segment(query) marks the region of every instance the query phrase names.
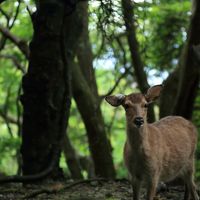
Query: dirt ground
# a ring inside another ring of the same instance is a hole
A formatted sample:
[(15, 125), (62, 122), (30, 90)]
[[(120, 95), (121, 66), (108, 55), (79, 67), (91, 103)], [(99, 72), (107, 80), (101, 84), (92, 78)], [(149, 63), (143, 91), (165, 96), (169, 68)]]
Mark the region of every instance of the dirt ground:
[[(132, 200), (132, 193), (131, 186), (127, 180), (105, 181), (107, 180), (92, 180), (94, 181), (76, 182), (61, 182), (44, 184), (30, 185), (23, 186), (23, 185), (18, 183), (6, 184), (0, 185), (0, 200), (20, 200), (24, 199), (45, 200)], [(158, 200), (183, 200), (184, 188), (181, 186), (172, 186), (161, 190), (157, 195), (155, 199)], [(145, 193), (142, 189), (141, 196), (141, 200), (145, 200)]]

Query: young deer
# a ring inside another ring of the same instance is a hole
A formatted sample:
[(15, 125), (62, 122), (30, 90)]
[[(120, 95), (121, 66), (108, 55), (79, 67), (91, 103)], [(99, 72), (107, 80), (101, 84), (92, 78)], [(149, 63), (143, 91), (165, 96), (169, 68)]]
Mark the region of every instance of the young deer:
[(119, 95), (108, 96), (105, 98), (108, 103), (115, 107), (122, 105), (126, 112), (127, 133), (127, 137), (124, 149), (124, 157), (125, 163), (131, 176), (131, 181), (133, 189), (133, 200), (139, 200), (139, 194), (142, 181), (146, 184), (147, 190), (147, 200), (153, 200), (156, 192), (156, 188), (159, 181), (169, 181), (177, 177), (181, 177), (184, 181), (186, 186), (184, 200), (188, 200), (192, 197), (193, 200), (199, 200), (193, 179), (194, 171), (194, 156), (197, 139), (197, 131), (193, 124), (182, 117), (174, 116), (169, 116), (164, 118), (157, 122), (150, 124), (147, 123), (147, 106), (158, 97), (162, 89), (162, 85), (156, 85), (156, 86), (149, 88), (146, 95), (141, 94), (139, 93), (127, 95), (117, 94)]

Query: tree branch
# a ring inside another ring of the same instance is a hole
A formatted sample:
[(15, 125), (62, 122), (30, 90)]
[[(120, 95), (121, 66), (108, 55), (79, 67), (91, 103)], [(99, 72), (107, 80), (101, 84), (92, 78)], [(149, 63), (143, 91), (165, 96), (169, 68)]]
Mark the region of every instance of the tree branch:
[(4, 2), (5, 1), (7, 0), (0, 0), (0, 4)]
[[(121, 0), (122, 4), (122, 7), (124, 18), (126, 29), (126, 31), (128, 42), (131, 55), (132, 64), (133, 64), (134, 71), (137, 81), (139, 88), (142, 93), (145, 93), (149, 87), (148, 81), (147, 79), (147, 75), (144, 69), (144, 64), (141, 57), (139, 53), (139, 44), (137, 39), (136, 32), (135, 22), (134, 15), (133, 2), (130, 0)], [(149, 122), (151, 122), (155, 121), (155, 115), (153, 107), (153, 103), (149, 108), (148, 116)]]
[(17, 6), (15, 14), (12, 22), (10, 26), (9, 24), (9, 28), (10, 30), (13, 26), (18, 16), (20, 8), (21, 2), (21, 0), (18, 0), (18, 6)]
[[(0, 116), (9, 123), (16, 124), (17, 125), (18, 124), (17, 119), (13, 116), (5, 113), (5, 111), (4, 113), (2, 109), (0, 109)], [(22, 118), (20, 118), (20, 123), (22, 123)]]
[(26, 69), (21, 65), (16, 57), (12, 55), (0, 55), (0, 58), (6, 59), (10, 59), (16, 67), (18, 69), (24, 74), (26, 73)]
[(0, 32), (7, 38), (17, 46), (28, 60), (29, 56), (29, 48), (26, 42), (22, 40), (13, 34), (11, 33), (9, 29), (3, 26), (2, 25), (1, 23), (0, 26)]
[(45, 193), (47, 194), (51, 194), (59, 192), (65, 190), (69, 189), (73, 187), (81, 184), (85, 184), (93, 182), (106, 182), (110, 180), (111, 179), (99, 178), (93, 178), (95, 179), (90, 179), (77, 181), (70, 184), (64, 185), (61, 184), (55, 187), (55, 186), (51, 188), (44, 188), (40, 190), (37, 190), (27, 195), (25, 195), (23, 199), (27, 199), (35, 197), (38, 195)]
[(100, 96), (100, 101), (101, 101), (107, 96), (112, 94), (119, 84), (123, 77), (124, 78), (128, 73), (129, 75), (131, 67), (127, 68), (125, 68), (125, 72), (119, 76), (119, 77), (116, 81), (113, 87), (105, 94)]
[(11, 20), (10, 19), (10, 16), (1, 8), (0, 7), (0, 12), (3, 14), (7, 21)]
[(139, 88), (140, 88), (141, 92), (146, 92), (149, 87), (148, 81), (147, 80), (147, 76), (144, 70), (144, 65), (140, 56), (139, 51), (139, 44), (137, 40), (135, 26), (135, 22), (133, 10), (133, 5), (131, 1), (132, 0), (122, 0), (122, 5), (124, 18), (126, 29), (127, 37), (130, 50), (132, 63), (134, 68), (134, 70)]

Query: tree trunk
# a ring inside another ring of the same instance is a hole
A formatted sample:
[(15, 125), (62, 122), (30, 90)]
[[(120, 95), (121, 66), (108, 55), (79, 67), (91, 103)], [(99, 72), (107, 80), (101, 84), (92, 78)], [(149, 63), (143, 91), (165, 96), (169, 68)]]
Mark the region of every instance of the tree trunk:
[(196, 53), (194, 50), (194, 46), (199, 45), (200, 43), (200, 1), (196, 0), (194, 6), (194, 8), (188, 33), (188, 37), (186, 45), (181, 58), (180, 65), (181, 69), (180, 82), (178, 89), (178, 94), (176, 100), (175, 106), (174, 107), (173, 114), (180, 115), (188, 119), (191, 119), (195, 99), (199, 85), (200, 77), (200, 69), (199, 64), (196, 60)]
[(72, 72), (73, 94), (75, 100), (78, 108), (80, 112), (86, 128), (87, 132), (88, 139), (90, 151), (94, 162), (95, 170), (96, 175), (107, 178), (115, 178), (115, 172), (112, 158), (110, 145), (106, 136), (105, 128), (101, 111), (98, 99), (96, 99), (86, 81), (78, 65), (74, 64)]
[[(136, 30), (134, 22), (133, 3), (130, 1), (132, 0), (122, 0), (122, 7), (125, 24), (126, 28), (126, 32), (128, 41), (129, 48), (130, 50), (132, 63), (139, 88), (142, 93), (145, 93), (149, 87), (148, 81), (147, 80), (147, 76), (144, 70), (144, 66), (142, 60), (140, 56), (139, 45), (136, 36)], [(148, 120), (149, 122), (153, 122), (155, 120), (154, 109), (153, 111), (153, 106), (150, 106), (149, 109), (148, 116)]]
[(77, 54), (79, 66), (81, 67), (81, 70), (87, 82), (89, 87), (91, 88), (92, 92), (95, 96), (98, 96), (97, 84), (96, 81), (95, 74), (93, 66), (93, 55), (89, 38), (88, 23), (88, 3), (87, 1), (85, 2), (80, 3), (79, 10), (79, 11), (81, 14), (81, 22), (83, 27), (82, 30), (80, 39), (77, 50)]
[[(96, 80), (93, 65), (93, 56), (91, 47), (89, 39), (88, 24), (88, 2), (81, 2), (78, 9), (81, 19), (82, 28), (81, 35), (78, 48), (77, 49), (77, 54), (79, 66), (74, 67), (73, 72), (73, 84), (74, 98), (76, 102), (78, 108), (80, 112), (86, 128), (90, 149), (91, 154), (94, 162), (96, 175), (109, 178), (114, 178), (115, 172), (112, 158), (111, 153), (111, 146), (110, 142), (106, 136), (105, 126), (99, 103), (99, 99)], [(100, 154), (99, 149), (103, 148), (104, 149)]]
[[(75, 35), (72, 37), (68, 37), (73, 33), (70, 28), (70, 24), (64, 24), (65, 18), (67, 18), (68, 23), (71, 19), (75, 23), (72, 19), (76, 19), (74, 15), (66, 16), (71, 12), (70, 6), (65, 6), (64, 1), (54, 0), (39, 0), (37, 6), (37, 11), (33, 17), (34, 34), (30, 46), (30, 60), (27, 74), (23, 78), (23, 83), (22, 81), (23, 91), (22, 102), (24, 110), (23, 115), (22, 138), (22, 143), (21, 150), (23, 162), (22, 170), (24, 175), (36, 174), (46, 169), (51, 161), (55, 150), (61, 151), (61, 141), (66, 131), (66, 123), (70, 105), (70, 86), (69, 81), (70, 77), (69, 70), (69, 63), (66, 59), (66, 54), (70, 60), (72, 55), (73, 54), (65, 53), (65, 49), (72, 51), (76, 43), (77, 39)], [(60, 177), (62, 174), (59, 165), (59, 154), (55, 160), (54, 170), (51, 175), (55, 177)], [(64, 27), (68, 27), (66, 34), (66, 36)]]
[(63, 138), (63, 150), (66, 162), (68, 166), (70, 173), (71, 173), (71, 177), (76, 180), (77, 179), (83, 179), (82, 173), (81, 172), (81, 168), (78, 158), (74, 149), (67, 135)]
[(160, 98), (160, 111), (159, 115), (161, 119), (162, 118), (166, 116), (171, 115), (173, 114), (173, 110), (175, 103), (175, 99), (177, 95), (178, 89), (178, 87), (177, 86), (180, 80), (180, 67), (178, 68), (176, 68), (168, 77), (164, 82), (163, 85), (164, 85)]

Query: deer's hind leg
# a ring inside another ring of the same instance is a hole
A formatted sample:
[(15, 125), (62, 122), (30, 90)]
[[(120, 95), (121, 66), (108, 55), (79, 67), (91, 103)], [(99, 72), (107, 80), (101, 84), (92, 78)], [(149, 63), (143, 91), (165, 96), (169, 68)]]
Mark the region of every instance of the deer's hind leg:
[(199, 200), (199, 197), (196, 190), (196, 186), (194, 182), (194, 159), (192, 159), (190, 164), (186, 171), (185, 171), (184, 175), (184, 179), (186, 186), (185, 191), (184, 200), (190, 200), (191, 197), (192, 199), (193, 200)]
[(190, 200), (190, 194), (189, 189), (187, 184), (185, 184), (184, 198), (184, 200)]
[(190, 200), (190, 197), (192, 197), (192, 200), (199, 200), (198, 194), (197, 193), (195, 184), (193, 180), (193, 176), (192, 174), (189, 178), (188, 176), (188, 179), (186, 183), (187, 186), (186, 187), (184, 200)]

